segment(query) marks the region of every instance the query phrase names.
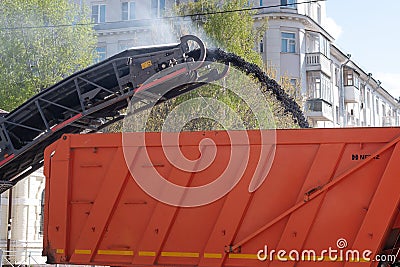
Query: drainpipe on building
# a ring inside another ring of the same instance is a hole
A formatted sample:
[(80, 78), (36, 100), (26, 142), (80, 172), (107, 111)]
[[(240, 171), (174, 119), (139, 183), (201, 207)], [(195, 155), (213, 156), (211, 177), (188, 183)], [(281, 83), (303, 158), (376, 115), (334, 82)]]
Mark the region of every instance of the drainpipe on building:
[[(368, 78), (364, 85), (364, 100), (366, 99), (367, 95), (367, 85), (369, 82), (372, 76), (372, 73), (368, 73)], [(367, 120), (366, 117), (367, 119), (366, 103), (364, 103), (363, 108), (363, 115), (365, 122), (365, 124), (366, 124), (367, 124)], [(367, 125), (364, 125), (366, 126), (367, 126)]]
[(7, 223), (8, 221), (7, 234), (7, 239), (6, 250), (7, 260), (10, 261), (11, 242), (11, 238), (12, 220), (12, 188), (10, 188), (8, 193), (8, 216)]
[(343, 123), (343, 127), (346, 127), (347, 125), (347, 117), (345, 113), (345, 96), (344, 85), (343, 70), (344, 66), (346, 66), (350, 60), (351, 56), (351, 54), (347, 54), (346, 56), (347, 58), (345, 62), (340, 65), (340, 90), (339, 105), (340, 115), (342, 118)]
[[(377, 127), (376, 122), (376, 110), (374, 109), (378, 108), (376, 106), (376, 97), (374, 97), (372, 102), (374, 103), (372, 103), (373, 109), (373, 126)], [(380, 87), (381, 83), (380, 79), (379, 81), (378, 79), (377, 82), (378, 87), (373, 89), (373, 93), (377, 92)]]

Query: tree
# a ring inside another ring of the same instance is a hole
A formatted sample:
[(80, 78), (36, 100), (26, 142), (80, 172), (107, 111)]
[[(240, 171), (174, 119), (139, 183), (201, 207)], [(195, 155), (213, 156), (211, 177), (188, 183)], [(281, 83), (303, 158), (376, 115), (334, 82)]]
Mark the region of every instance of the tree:
[(1, 0), (0, 5), (0, 11), (2, 15), (0, 19), (0, 107), (7, 110), (13, 109), (38, 92), (61, 80), (74, 72), (87, 66), (93, 62), (95, 55), (96, 38), (86, 9), (72, 3), (68, 0)]
[[(256, 27), (253, 16), (256, 12), (249, 10), (249, 5), (247, 0), (200, 0), (193, 2), (186, 3), (178, 6), (178, 14), (183, 15), (191, 14), (192, 21), (205, 32), (203, 38), (214, 46), (222, 48), (225, 50), (236, 54), (249, 62), (254, 63), (261, 67), (269, 74), (275, 72), (275, 67), (264, 65), (261, 55), (254, 48), (262, 37), (267, 28), (267, 20), (259, 20)], [(275, 122), (275, 126), (279, 128), (287, 128), (298, 127), (289, 114), (285, 114), (281, 103), (276, 100), (275, 96), (264, 90), (263, 93), (270, 107), (274, 114)], [(235, 100), (235, 96), (231, 94), (227, 96), (226, 93), (214, 93), (213, 98), (222, 99), (226, 103), (231, 103), (233, 108), (239, 113), (247, 117), (248, 109), (239, 100)], [(298, 93), (300, 85), (291, 85), (289, 77), (286, 76), (281, 79), (280, 83), (290, 95)], [(209, 88), (205, 87), (198, 90), (191, 94), (198, 94), (210, 96)], [(258, 126), (248, 122), (248, 128), (255, 128)], [(296, 101), (301, 102), (301, 97), (296, 94)], [(239, 79), (236, 86), (243, 86), (243, 84)], [(181, 97), (188, 98), (192, 95)], [(199, 129), (198, 125), (193, 127)], [(201, 14), (194, 16), (193, 14)], [(276, 78), (276, 75), (271, 77)], [(235, 86), (235, 84), (230, 85)]]
[[(267, 21), (260, 21), (257, 28), (254, 22), (254, 11), (249, 10), (248, 0), (200, 0), (182, 3), (176, 7), (175, 11), (178, 15), (190, 17), (193, 23), (187, 23), (187, 19), (174, 24), (177, 35), (194, 34), (200, 37), (210, 47), (219, 47), (229, 52), (234, 53), (249, 62), (254, 63), (261, 67), (265, 68), (260, 54), (254, 48), (267, 28)], [(211, 98), (221, 102), (233, 109), (243, 122), (246, 129), (256, 129), (260, 126), (251, 113), (251, 108), (233, 93), (220, 87), (211, 85), (205, 85), (193, 91), (166, 102), (154, 108), (146, 126), (146, 131), (161, 131), (165, 119), (170, 112), (179, 105), (195, 98)], [(269, 109), (273, 114), (274, 125), (266, 123), (271, 127), (288, 128), (298, 127), (291, 115), (285, 113), (281, 103), (265, 88), (261, 90), (267, 102), (265, 109)], [(224, 129), (220, 122), (201, 117), (181, 126), (183, 131), (208, 130), (220, 130)], [(256, 81), (251, 82), (245, 77), (237, 76), (227, 82), (228, 88), (241, 88), (245, 90), (250, 87), (259, 86)], [(185, 111), (192, 114), (200, 114), (202, 107), (190, 107)], [(234, 127), (232, 129), (237, 129), (234, 119), (223, 122)], [(285, 79), (283, 85), (290, 85), (289, 79)], [(143, 120), (135, 117), (138, 122)], [(141, 129), (133, 127), (137, 130), (145, 130)]]
[[(259, 53), (254, 50), (255, 45), (258, 41), (267, 27), (267, 20), (260, 21), (260, 26), (255, 27), (253, 15), (255, 14), (254, 11), (249, 10), (249, 5), (247, 0), (227, 0), (223, 1), (215, 0), (200, 0), (193, 2), (183, 3), (177, 6), (177, 13), (180, 15), (191, 15), (192, 21), (199, 27), (203, 29), (205, 34), (203, 38), (214, 46), (219, 47), (229, 52), (234, 53), (252, 63), (263, 66), (262, 59)], [(204, 14), (197, 16), (192, 16), (194, 14)]]

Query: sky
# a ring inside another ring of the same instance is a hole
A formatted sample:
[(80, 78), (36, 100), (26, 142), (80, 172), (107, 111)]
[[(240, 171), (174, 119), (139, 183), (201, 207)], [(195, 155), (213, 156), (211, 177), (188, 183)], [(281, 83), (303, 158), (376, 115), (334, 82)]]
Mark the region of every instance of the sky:
[(400, 1), (378, 0), (380, 1), (366, 0), (326, 0), (326, 10), (328, 18), (328, 31), (336, 38), (335, 42), (342, 51), (346, 54), (352, 54), (351, 59), (367, 73), (372, 73), (373, 78), (382, 82), (381, 86), (396, 98), (400, 98)]

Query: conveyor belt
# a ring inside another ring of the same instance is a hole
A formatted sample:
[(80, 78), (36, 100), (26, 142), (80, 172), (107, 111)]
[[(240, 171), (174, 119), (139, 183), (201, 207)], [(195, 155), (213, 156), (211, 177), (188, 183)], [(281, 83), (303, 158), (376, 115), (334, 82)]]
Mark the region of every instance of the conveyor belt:
[[(129, 49), (101, 62), (76, 73), (34, 96), (22, 105), (0, 119), (0, 193), (4, 192), (20, 180), (42, 166), (44, 149), (65, 133), (80, 133), (95, 132), (114, 122), (125, 117), (119, 113), (125, 109), (130, 102), (141, 104), (133, 112), (145, 109), (187, 92), (214, 80), (222, 78), (227, 72), (230, 64), (256, 79), (261, 83), (266, 91), (270, 91), (281, 104), (285, 112), (291, 114), (295, 122), (302, 128), (309, 127), (299, 106), (274, 80), (269, 78), (259, 67), (246, 61), (234, 54), (225, 52), (219, 49), (213, 50), (207, 50), (200, 39), (191, 35), (181, 37), (181, 43), (169, 45)], [(213, 61), (223, 62), (227, 67), (223, 70), (216, 70), (211, 67), (203, 69), (202, 74), (197, 73), (196, 69)], [(172, 89), (166, 93), (160, 89), (160, 85)], [(154, 78), (149, 82), (150, 77)]]
[[(106, 60), (80, 71), (39, 93), (5, 116), (0, 118), (0, 193), (5, 191), (17, 182), (42, 166), (44, 148), (61, 137), (65, 133), (84, 133), (99, 130), (109, 124), (123, 118), (120, 111), (126, 108), (130, 100), (143, 103), (142, 108), (146, 108), (154, 99), (158, 99), (157, 88), (158, 83), (166, 82), (173, 87), (174, 79), (178, 79), (181, 85), (183, 80), (187, 85), (174, 88), (162, 98), (162, 102), (200, 86), (191, 82), (198, 81), (199, 77), (194, 70), (205, 60), (206, 50), (201, 40), (194, 36), (181, 37), (181, 43), (170, 45), (130, 49), (122, 52)], [(141, 85), (150, 77), (157, 73), (163, 73), (163, 78), (146, 85)], [(197, 43), (197, 49), (202, 52), (196, 54), (198, 58), (191, 58), (188, 54), (193, 43)]]

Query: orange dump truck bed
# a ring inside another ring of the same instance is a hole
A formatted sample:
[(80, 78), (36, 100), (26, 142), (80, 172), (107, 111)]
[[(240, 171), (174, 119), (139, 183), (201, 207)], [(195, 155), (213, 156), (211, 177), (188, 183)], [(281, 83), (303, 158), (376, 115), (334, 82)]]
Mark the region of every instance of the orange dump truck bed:
[[(67, 135), (47, 148), (45, 155), (46, 192), (45, 215), (44, 251), (49, 263), (127, 266), (158, 266), (162, 265), (191, 266), (377, 266), (381, 259), (393, 262), (398, 251), (400, 179), (400, 128), (353, 128), (349, 129), (276, 130), (276, 145), (262, 141), (261, 135), (274, 136), (275, 132), (187, 132), (176, 134), (147, 133), (145, 137), (140, 133), (118, 134)], [(248, 142), (241, 141), (240, 136), (245, 133)]]

